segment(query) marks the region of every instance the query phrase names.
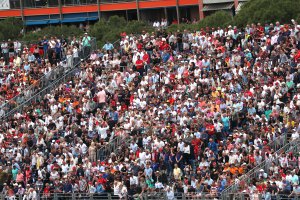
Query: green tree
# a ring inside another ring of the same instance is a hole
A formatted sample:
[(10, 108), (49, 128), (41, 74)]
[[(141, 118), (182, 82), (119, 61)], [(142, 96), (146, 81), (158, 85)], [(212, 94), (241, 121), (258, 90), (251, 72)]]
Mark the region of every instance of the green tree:
[(0, 31), (1, 29), (0, 38), (1, 40), (5, 39), (5, 40), (9, 39), (13, 39), (20, 38), (21, 36), (21, 31), (23, 27), (23, 23), (21, 19), (10, 17), (12, 18), (7, 18), (3, 20), (0, 21)]
[(106, 41), (113, 42), (118, 41), (116, 40), (120, 39), (120, 34), (124, 32), (128, 34), (137, 34), (142, 33), (140, 32), (144, 30), (147, 31), (151, 31), (154, 29), (146, 23), (142, 21), (132, 21), (126, 22), (126, 21), (123, 17), (115, 16), (111, 16), (107, 21), (101, 20), (93, 25), (91, 28), (91, 35), (97, 38), (99, 48), (100, 47), (102, 47)]
[(69, 26), (65, 25), (61, 26), (49, 26), (44, 28), (39, 31), (32, 32), (26, 33), (26, 34), (23, 38), (24, 41), (35, 41), (39, 39), (37, 38), (41, 38), (45, 36), (49, 37), (52, 36), (60, 37), (63, 35), (67, 37), (70, 36), (78, 36), (83, 35), (83, 31), (74, 25)]
[(239, 13), (234, 18), (234, 24), (241, 27), (251, 23), (269, 23), (279, 21), (282, 23), (291, 23), (291, 19), (299, 19), (299, 14), (300, 0), (282, 0), (284, 1), (276, 0), (251, 0), (244, 4), (241, 9)]

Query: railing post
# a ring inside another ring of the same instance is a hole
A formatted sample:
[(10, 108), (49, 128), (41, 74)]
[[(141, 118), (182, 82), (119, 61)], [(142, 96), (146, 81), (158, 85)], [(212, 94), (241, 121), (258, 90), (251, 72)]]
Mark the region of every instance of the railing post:
[(58, 200), (57, 193), (54, 193), (53, 200)]

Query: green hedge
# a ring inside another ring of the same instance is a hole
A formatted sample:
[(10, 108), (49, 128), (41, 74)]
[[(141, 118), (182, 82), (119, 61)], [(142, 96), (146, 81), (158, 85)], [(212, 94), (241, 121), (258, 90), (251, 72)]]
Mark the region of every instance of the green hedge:
[(141, 33), (143, 30), (148, 31), (153, 31), (154, 29), (146, 23), (142, 21), (131, 21), (127, 22), (123, 17), (115, 16), (111, 16), (107, 21), (101, 20), (93, 25), (91, 28), (91, 35), (95, 37), (97, 39), (99, 47), (102, 47), (105, 43), (107, 41), (112, 42), (116, 41), (120, 38), (120, 34), (124, 32), (127, 34), (134, 33), (132, 34)]
[(185, 30), (196, 31), (202, 28), (211, 27), (216, 27), (214, 28), (221, 27), (225, 27), (231, 23), (232, 23), (232, 16), (229, 12), (223, 11), (218, 11), (213, 14), (209, 16), (208, 16), (201, 21), (197, 23), (193, 24), (174, 24), (170, 25), (167, 29), (168, 32), (174, 32), (178, 30), (182, 31)]
[(65, 25), (61, 26), (58, 25), (58, 26), (45, 27), (39, 31), (33, 32), (27, 32), (23, 38), (24, 41), (35, 41), (39, 38), (43, 38), (45, 36), (49, 37), (50, 36), (54, 36), (59, 37), (63, 35), (66, 36), (78, 36), (83, 35), (83, 31), (74, 25), (69, 26)]
[(300, 6), (300, 0), (251, 0), (244, 4), (241, 9), (239, 13), (234, 18), (234, 24), (238, 26), (244, 26), (251, 23), (257, 23), (259, 22), (263, 24), (266, 23), (273, 23), (277, 21), (281, 23), (291, 23), (290, 19), (297, 19), (300, 23), (300, 14), (299, 10)]
[(7, 18), (5, 19), (0, 21), (0, 39), (1, 41), (4, 40), (19, 38), (21, 37), (21, 32), (23, 27), (22, 23), (23, 24), (21, 20), (16, 18)]

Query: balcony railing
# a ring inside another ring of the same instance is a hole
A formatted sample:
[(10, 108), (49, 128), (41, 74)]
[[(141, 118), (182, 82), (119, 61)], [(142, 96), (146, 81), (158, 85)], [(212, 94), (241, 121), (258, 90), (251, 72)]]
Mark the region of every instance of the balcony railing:
[[(42, 0), (38, 1), (34, 0), (23, 0), (23, 7), (26, 8), (33, 8), (52, 7), (58, 7), (59, 5), (59, 0)], [(61, 5), (64, 6), (70, 6), (89, 5), (93, 5), (97, 4), (97, 0), (61, 0)], [(130, 2), (134, 2), (137, 0), (99, 0), (99, 3), (102, 4), (115, 3)], [(10, 8), (13, 9), (20, 9), (20, 1), (18, 0), (11, 0), (10, 3)]]

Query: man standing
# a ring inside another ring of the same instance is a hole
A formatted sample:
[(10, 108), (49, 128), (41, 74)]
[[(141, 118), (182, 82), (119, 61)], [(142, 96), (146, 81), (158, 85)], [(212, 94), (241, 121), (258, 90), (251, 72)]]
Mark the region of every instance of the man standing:
[(91, 50), (91, 42), (90, 44), (91, 38), (88, 34), (89, 33), (85, 33), (83, 39), (82, 38), (83, 50), (84, 59), (85, 58), (90, 54)]
[(2, 44), (1, 45), (2, 55), (4, 59), (6, 65), (8, 65), (9, 59), (9, 54), (8, 43), (4, 40)]
[(106, 100), (106, 94), (105, 90), (101, 87), (100, 86), (99, 91), (97, 94), (97, 97), (100, 109), (101, 109), (105, 106)]
[(137, 60), (135, 64), (137, 72), (138, 71), (140, 75), (140, 77), (143, 77), (144, 69), (144, 61), (140, 59), (140, 57), (138, 54), (137, 59)]

